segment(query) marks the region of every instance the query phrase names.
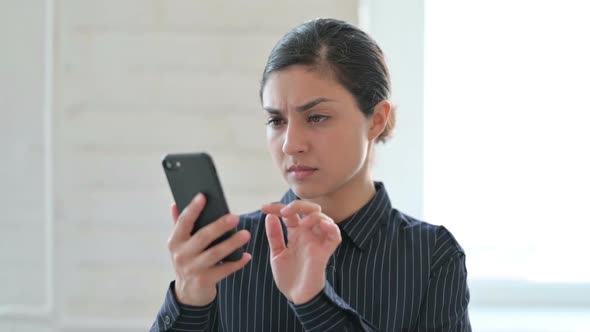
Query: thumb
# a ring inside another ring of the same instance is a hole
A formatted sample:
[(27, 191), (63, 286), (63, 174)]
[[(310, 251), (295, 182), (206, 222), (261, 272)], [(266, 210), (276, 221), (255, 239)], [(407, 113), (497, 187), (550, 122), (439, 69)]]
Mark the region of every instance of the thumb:
[(342, 239), (339, 227), (334, 222), (330, 222), (325, 219), (322, 219), (319, 225), (319, 227), (326, 236), (326, 240), (324, 244), (333, 251), (337, 248), (337, 246), (341, 243)]
[(177, 203), (172, 203), (170, 209), (171, 209), (171, 213), (173, 218), (173, 223), (175, 226), (178, 220), (179, 214), (176, 204)]
[(276, 215), (270, 214), (266, 216), (265, 224), (267, 237), (271, 253), (271, 259), (282, 253), (286, 248), (284, 239), (283, 232), (280, 221)]

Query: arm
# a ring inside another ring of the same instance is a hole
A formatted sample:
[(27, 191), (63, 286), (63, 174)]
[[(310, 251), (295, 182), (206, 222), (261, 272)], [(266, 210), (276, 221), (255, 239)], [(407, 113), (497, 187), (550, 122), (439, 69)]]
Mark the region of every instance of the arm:
[(432, 258), (433, 263), (427, 292), (421, 305), (421, 309), (417, 327), (417, 331), (460, 331), (471, 332), (471, 327), (467, 309), (470, 297), (467, 282), (467, 271), (465, 265), (465, 254), (451, 234), (441, 226)]
[(326, 280), (325, 289), (310, 301), (304, 304), (296, 305), (290, 302), (291, 307), (306, 331), (376, 331), (378, 330), (365, 320), (338, 295), (335, 292), (330, 284)]
[(169, 288), (164, 302), (149, 332), (180, 331), (209, 332), (218, 331), (218, 326), (217, 303), (216, 299), (211, 303), (205, 306), (192, 306), (180, 304), (177, 300), (174, 294), (174, 280)]
[(194, 235), (190, 235), (194, 224), (205, 205), (205, 197), (200, 194), (179, 214), (175, 204), (171, 207), (175, 226), (172, 234), (168, 241), (168, 246), (176, 274), (176, 280), (172, 282), (167, 293), (166, 298), (150, 331), (217, 331), (217, 311), (216, 309), (217, 283), (229, 275), (242, 268), (249, 262), (252, 255), (245, 253), (240, 260), (216, 264), (236, 249), (244, 245), (250, 238), (249, 232), (243, 230), (234, 234), (229, 238), (216, 245), (209, 247), (215, 240), (237, 225), (239, 221), (237, 216), (227, 215), (201, 228)]
[[(335, 293), (331, 285), (326, 279), (326, 268), (329, 259), (341, 241), (340, 230), (333, 220), (321, 212), (321, 207), (317, 204), (301, 200), (297, 200), (288, 205), (280, 204), (274, 204), (263, 206), (262, 211), (267, 213), (266, 222), (266, 231), (270, 249), (272, 273), (277, 287), (288, 300), (300, 322), (306, 331), (377, 331), (369, 323), (365, 321), (346, 303)], [(280, 214), (286, 227), (287, 242), (285, 242), (285, 232), (278, 217)]]

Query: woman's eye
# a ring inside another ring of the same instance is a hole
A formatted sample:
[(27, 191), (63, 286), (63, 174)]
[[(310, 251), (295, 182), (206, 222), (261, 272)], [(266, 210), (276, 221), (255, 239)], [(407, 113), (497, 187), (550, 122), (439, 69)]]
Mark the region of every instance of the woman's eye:
[(308, 120), (309, 122), (318, 123), (323, 121), (329, 118), (328, 116), (320, 115), (310, 115), (308, 118)]
[(270, 118), (267, 122), (266, 124), (269, 126), (273, 127), (277, 127), (283, 124), (283, 120), (279, 118)]

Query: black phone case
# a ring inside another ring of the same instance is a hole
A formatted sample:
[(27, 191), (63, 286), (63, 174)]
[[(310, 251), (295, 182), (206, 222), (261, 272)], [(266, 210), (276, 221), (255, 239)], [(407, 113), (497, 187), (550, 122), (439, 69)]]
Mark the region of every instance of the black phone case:
[[(206, 153), (180, 153), (165, 155), (162, 161), (162, 165), (179, 212), (180, 214), (199, 192), (204, 194), (207, 199), (205, 207), (195, 222), (191, 235), (199, 229), (229, 213), (229, 211), (215, 167), (212, 158)], [(242, 256), (242, 249), (240, 248), (222, 260), (225, 261), (234, 261), (239, 260)], [(214, 246), (228, 238), (236, 232), (235, 228), (223, 235), (212, 243), (210, 246)]]

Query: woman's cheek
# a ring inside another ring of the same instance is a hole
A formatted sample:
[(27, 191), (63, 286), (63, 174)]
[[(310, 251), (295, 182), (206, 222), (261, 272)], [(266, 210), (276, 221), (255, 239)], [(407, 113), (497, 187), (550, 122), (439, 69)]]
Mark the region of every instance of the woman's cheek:
[(270, 153), (272, 158), (278, 166), (280, 166), (282, 150), (282, 145), (279, 139), (276, 134), (272, 133), (267, 133), (267, 141), (268, 149)]

